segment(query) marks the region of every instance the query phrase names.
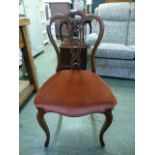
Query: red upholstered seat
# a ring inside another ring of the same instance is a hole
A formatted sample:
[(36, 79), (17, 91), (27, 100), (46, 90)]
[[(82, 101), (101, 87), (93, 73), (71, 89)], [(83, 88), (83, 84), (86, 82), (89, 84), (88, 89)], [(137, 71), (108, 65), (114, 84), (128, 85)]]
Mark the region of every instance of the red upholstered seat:
[(97, 112), (103, 112), (114, 107), (116, 103), (116, 99), (113, 94), (111, 90), (105, 82), (98, 76), (94, 73), (89, 71), (81, 70), (65, 70), (58, 72), (53, 76), (48, 79), (41, 88), (38, 93), (35, 99), (35, 104), (37, 108), (41, 108), (42, 109), (46, 112), (56, 112), (64, 115), (71, 116), (79, 116)]

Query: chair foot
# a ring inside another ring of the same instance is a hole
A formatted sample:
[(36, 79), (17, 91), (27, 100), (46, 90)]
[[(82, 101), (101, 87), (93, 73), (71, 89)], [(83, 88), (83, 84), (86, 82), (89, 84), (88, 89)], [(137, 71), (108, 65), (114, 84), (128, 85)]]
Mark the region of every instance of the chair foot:
[(37, 119), (39, 124), (44, 131), (46, 135), (46, 140), (44, 146), (47, 147), (48, 147), (49, 142), (50, 138), (50, 133), (48, 127), (44, 118), (44, 116), (45, 112), (39, 109), (38, 108)]
[(102, 147), (106, 146), (105, 145), (103, 138), (103, 136), (105, 132), (109, 127), (111, 124), (113, 119), (112, 112), (111, 110), (106, 110), (108, 111), (104, 112), (106, 119), (105, 117), (105, 121), (100, 131), (99, 137), (101, 146)]

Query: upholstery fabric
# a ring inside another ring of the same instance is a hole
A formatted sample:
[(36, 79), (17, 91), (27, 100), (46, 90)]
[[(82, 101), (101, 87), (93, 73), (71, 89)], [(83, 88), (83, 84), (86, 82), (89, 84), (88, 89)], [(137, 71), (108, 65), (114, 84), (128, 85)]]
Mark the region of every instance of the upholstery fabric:
[[(94, 21), (92, 23), (92, 32), (98, 34), (99, 34), (99, 26), (98, 22)], [(103, 20), (103, 24), (104, 26), (104, 22)]]
[(85, 40), (88, 46), (90, 46), (94, 45), (98, 37), (98, 34), (94, 33), (89, 34), (86, 38), (86, 40)]
[[(122, 2), (120, 3), (107, 3), (101, 4), (97, 7), (96, 12), (103, 20), (104, 24), (104, 33), (102, 41), (96, 53), (96, 58), (95, 56), (96, 64), (97, 74), (104, 76), (117, 77), (121, 78), (134, 79), (135, 77), (135, 3), (132, 3)], [(90, 49), (88, 53), (90, 56), (90, 52), (92, 47), (92, 43), (96, 41), (91, 36), (90, 39), (88, 34), (89, 41), (91, 44), (89, 44)], [(99, 28), (97, 23), (96, 22), (93, 26), (93, 32), (97, 34), (98, 34)], [(89, 64), (88, 67), (89, 69)]]
[(108, 59), (100, 58), (96, 58), (96, 66), (99, 66), (103, 68), (103, 71), (106, 67), (115, 68), (125, 68), (123, 69), (128, 68), (134, 69), (135, 62), (131, 60), (116, 59)]
[[(135, 61), (133, 60), (116, 59), (104, 58), (96, 58), (98, 57), (95, 58), (96, 62), (96, 73), (101, 76), (115, 77), (119, 78), (134, 79), (135, 79)], [(88, 68), (90, 68), (89, 65)]]
[(129, 3), (125, 2), (121, 3), (106, 3), (99, 5), (98, 10), (98, 15), (104, 20), (119, 21), (128, 21), (129, 19)]
[(112, 21), (104, 20), (104, 27), (105, 29), (103, 38), (103, 42), (110, 43), (119, 43), (126, 44), (127, 32), (127, 30), (128, 26), (127, 28), (128, 22), (126, 21)]
[(95, 8), (94, 13), (94, 15), (97, 15), (98, 13), (98, 8)]
[[(105, 76), (121, 78), (134, 79), (135, 77), (135, 61), (131, 60), (115, 59), (96, 58), (95, 61), (96, 59), (96, 70), (97, 74), (101, 76)], [(88, 68), (89, 70), (91, 66), (88, 63)]]
[(131, 50), (135, 51), (135, 45), (128, 45), (128, 46)]
[(131, 60), (129, 59), (133, 60), (135, 57), (135, 52), (133, 48), (132, 50), (132, 48), (122, 44), (106, 43), (101, 43), (97, 50), (96, 55), (96, 57), (110, 58), (114, 59), (112, 58), (117, 59), (122, 59)]
[(127, 41), (127, 45), (131, 45), (135, 44), (135, 3), (131, 3), (131, 11), (130, 9), (131, 13), (130, 11), (130, 16), (128, 28)]
[(131, 3), (130, 6), (130, 12), (131, 10), (130, 15), (130, 19), (128, 20), (135, 21), (135, 3)]
[(73, 116), (77, 116), (84, 115), (95, 112), (103, 112), (108, 109), (114, 107), (116, 103), (116, 99), (111, 90), (105, 82), (93, 72), (82, 70), (77, 71), (75, 70), (65, 70), (57, 73), (46, 81), (45, 83), (40, 89), (35, 99), (35, 104), (37, 108), (41, 108), (47, 112), (56, 112), (64, 115)]
[(101, 75), (101, 76), (105, 75), (103, 76), (113, 77), (120, 78), (131, 79), (135, 79), (135, 70), (132, 68), (122, 68), (108, 67), (103, 68), (103, 67), (98, 66), (97, 69), (97, 74)]
[(135, 22), (133, 21), (129, 21), (129, 25), (127, 26), (129, 26), (128, 30), (127, 41), (127, 45), (131, 45), (135, 44)]

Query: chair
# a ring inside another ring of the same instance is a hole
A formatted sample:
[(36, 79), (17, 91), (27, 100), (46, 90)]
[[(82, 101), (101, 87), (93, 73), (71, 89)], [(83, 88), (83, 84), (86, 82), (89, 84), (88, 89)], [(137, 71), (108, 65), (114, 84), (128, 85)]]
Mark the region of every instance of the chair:
[[(112, 110), (116, 104), (116, 99), (108, 85), (94, 72), (96, 72), (94, 58), (96, 50), (102, 38), (104, 30), (102, 21), (99, 17), (92, 15), (86, 15), (79, 11), (70, 11), (64, 15), (55, 15), (50, 19), (50, 23), (47, 27), (47, 31), (50, 39), (54, 47), (57, 54), (58, 59), (57, 72), (44, 83), (37, 94), (34, 101), (36, 107), (38, 111), (37, 115), (37, 119), (39, 124), (44, 131), (46, 135), (45, 147), (47, 147), (49, 143), (50, 137), (50, 133), (47, 125), (44, 118), (44, 115), (49, 112), (53, 112), (58, 113), (62, 115), (73, 117), (83, 116), (94, 113), (100, 113), (105, 114), (106, 119), (101, 129), (99, 134), (99, 138), (101, 146), (105, 146), (103, 139), (103, 136), (105, 132), (109, 127), (112, 122), (113, 117), (112, 114)], [(100, 32), (97, 40), (92, 50), (91, 63), (92, 70), (90, 71), (85, 69), (81, 69), (81, 61), (82, 63), (81, 53), (86, 51), (87, 46), (84, 41), (84, 33), (86, 21), (94, 19), (98, 21), (100, 26)], [(53, 38), (51, 31), (51, 27), (52, 23), (58, 19), (66, 21), (66, 26), (69, 33), (70, 37), (63, 41), (61, 45), (65, 46), (67, 51), (70, 55), (70, 60), (67, 62), (70, 66), (70, 68), (63, 68), (63, 61), (64, 56), (61, 54), (65, 51), (59, 51), (59, 49)]]

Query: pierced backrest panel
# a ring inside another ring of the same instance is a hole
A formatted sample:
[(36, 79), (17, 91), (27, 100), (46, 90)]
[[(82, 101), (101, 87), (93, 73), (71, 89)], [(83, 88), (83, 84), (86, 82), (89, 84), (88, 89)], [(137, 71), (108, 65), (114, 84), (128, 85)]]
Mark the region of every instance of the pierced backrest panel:
[[(103, 22), (100, 18), (100, 17), (93, 15), (85, 15), (83, 12), (79, 11), (72, 10), (65, 14), (66, 15), (60, 14), (56, 15), (51, 17), (49, 25), (47, 25), (47, 30), (49, 38), (56, 51), (58, 59), (57, 71), (59, 71), (61, 70), (62, 62), (62, 56), (58, 47), (52, 35), (51, 28), (52, 22), (53, 24), (56, 20), (60, 20), (61, 23), (59, 28), (61, 29), (61, 28), (63, 24), (66, 24), (66, 27), (69, 34), (69, 36), (68, 40), (72, 41), (75, 40), (80, 44), (81, 42), (81, 46), (84, 42), (84, 26), (88, 23), (90, 26), (91, 28), (91, 24), (90, 24), (92, 20), (96, 20), (99, 24), (99, 29), (100, 29), (98, 37), (95, 43), (93, 49), (92, 47), (91, 62), (91, 67), (93, 72), (96, 72), (95, 62), (94, 59), (96, 51), (97, 48), (102, 38), (104, 31)], [(79, 64), (77, 60), (74, 64), (76, 65)], [(63, 37), (61, 35), (59, 36)], [(61, 34), (61, 30), (60, 31)]]
[(80, 41), (83, 41), (84, 39), (84, 19), (85, 15), (84, 13), (79, 11), (73, 11), (75, 10), (68, 12), (65, 16), (66, 26), (67, 30), (69, 33), (69, 39), (76, 39)]

